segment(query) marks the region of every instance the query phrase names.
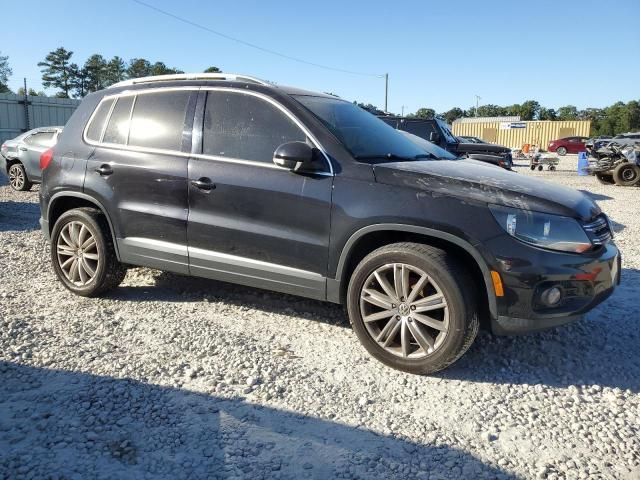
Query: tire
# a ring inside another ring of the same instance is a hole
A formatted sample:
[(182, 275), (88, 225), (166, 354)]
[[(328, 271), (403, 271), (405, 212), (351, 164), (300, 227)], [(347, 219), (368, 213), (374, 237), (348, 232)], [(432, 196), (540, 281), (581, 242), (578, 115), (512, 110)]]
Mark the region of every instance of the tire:
[(559, 147), (556, 149), (556, 153), (560, 156), (563, 156), (567, 154), (567, 149), (564, 147)]
[(543, 169), (543, 165), (540, 165), (536, 168), (538, 168), (538, 171), (542, 171)]
[(623, 186), (632, 186), (636, 184), (640, 181), (640, 169), (637, 165), (630, 163), (626, 162), (616, 166), (613, 172), (613, 179), (616, 185)]
[(11, 188), (17, 191), (29, 191), (33, 184), (28, 178), (24, 166), (18, 162), (11, 165), (8, 170), (8, 175), (9, 181)]
[[(368, 255), (357, 265), (350, 279), (347, 295), (347, 312), (354, 331), (365, 348), (374, 358), (395, 369), (414, 374), (430, 374), (446, 368), (460, 358), (467, 350), (475, 339), (479, 326), (478, 308), (474, 293), (477, 289), (468, 273), (458, 261), (442, 250), (426, 245), (414, 243), (397, 243), (379, 248)], [(400, 300), (394, 279), (406, 278), (406, 288), (399, 290), (410, 293), (408, 297)], [(380, 303), (380, 298), (384, 298), (385, 292), (394, 294), (385, 296), (394, 302), (398, 300), (399, 304)], [(386, 279), (386, 290), (378, 280), (378, 276)], [(425, 324), (424, 308), (429, 308), (426, 319), (430, 324)]]
[[(54, 225), (51, 238), (51, 259), (55, 273), (66, 288), (79, 296), (92, 297), (97, 296), (119, 285), (126, 275), (126, 268), (118, 262), (108, 224), (104, 216), (98, 210), (91, 208), (77, 208), (63, 213)], [(90, 238), (95, 241), (90, 244)]]
[(530, 168), (533, 172), (534, 171), (536, 167), (534, 166), (536, 165), (531, 165)]
[(611, 185), (615, 183), (613, 179), (612, 175), (610, 175), (599, 173), (595, 173), (594, 175), (599, 183), (606, 185)]

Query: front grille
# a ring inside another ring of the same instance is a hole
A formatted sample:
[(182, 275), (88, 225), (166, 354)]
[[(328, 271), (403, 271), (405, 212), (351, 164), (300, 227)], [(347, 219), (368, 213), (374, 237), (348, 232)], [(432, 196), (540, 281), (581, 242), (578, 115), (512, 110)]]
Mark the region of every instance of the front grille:
[(600, 215), (594, 220), (588, 223), (583, 224), (583, 227), (593, 244), (597, 246), (603, 245), (610, 241), (613, 235), (609, 226), (609, 223), (604, 215)]

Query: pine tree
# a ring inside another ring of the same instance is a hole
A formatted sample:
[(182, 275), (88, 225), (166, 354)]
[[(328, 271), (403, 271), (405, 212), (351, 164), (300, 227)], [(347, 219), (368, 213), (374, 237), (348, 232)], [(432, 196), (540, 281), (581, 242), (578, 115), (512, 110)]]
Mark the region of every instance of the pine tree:
[(72, 87), (74, 73), (71, 68), (70, 60), (74, 52), (68, 51), (62, 47), (59, 48), (49, 53), (46, 57), (44, 62), (39, 62), (37, 66), (42, 67), (42, 83), (45, 88), (53, 87), (62, 90), (55, 95), (64, 98), (69, 98)]

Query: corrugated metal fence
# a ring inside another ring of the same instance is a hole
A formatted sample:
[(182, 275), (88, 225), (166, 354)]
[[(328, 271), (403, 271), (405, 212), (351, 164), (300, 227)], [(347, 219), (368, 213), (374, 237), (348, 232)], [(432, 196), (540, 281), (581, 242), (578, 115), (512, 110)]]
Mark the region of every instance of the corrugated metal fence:
[(28, 96), (25, 109), (25, 96), (10, 94), (0, 94), (0, 143), (5, 140), (13, 138), (24, 132), (37, 127), (50, 126), (64, 126), (67, 121), (79, 104), (81, 100), (39, 96)]
[(506, 146), (512, 148), (519, 148), (526, 144), (537, 145), (543, 149), (546, 149), (549, 141), (570, 136), (579, 136), (588, 137), (590, 132), (590, 121), (551, 121), (495, 122), (470, 123), (454, 121), (452, 127), (453, 134), (459, 136), (473, 136), (478, 137), (488, 142)]

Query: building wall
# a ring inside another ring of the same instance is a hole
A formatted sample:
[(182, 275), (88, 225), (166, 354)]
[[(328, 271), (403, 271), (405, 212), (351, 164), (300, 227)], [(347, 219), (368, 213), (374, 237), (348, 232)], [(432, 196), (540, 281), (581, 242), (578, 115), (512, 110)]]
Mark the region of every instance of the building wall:
[(0, 94), (0, 143), (7, 139), (11, 139), (28, 130), (39, 127), (52, 126), (64, 126), (67, 121), (80, 103), (80, 100), (50, 97), (32, 96), (27, 97), (28, 103), (25, 109), (24, 96), (12, 94)]
[[(497, 122), (469, 123), (455, 121), (452, 126), (452, 132), (458, 136), (474, 136), (489, 142), (513, 148), (520, 148), (525, 144), (539, 145), (541, 149), (546, 149), (549, 141), (569, 136), (580, 136), (589, 137), (591, 121), (538, 121), (516, 122)], [(525, 127), (523, 128), (508, 128), (510, 127)]]

